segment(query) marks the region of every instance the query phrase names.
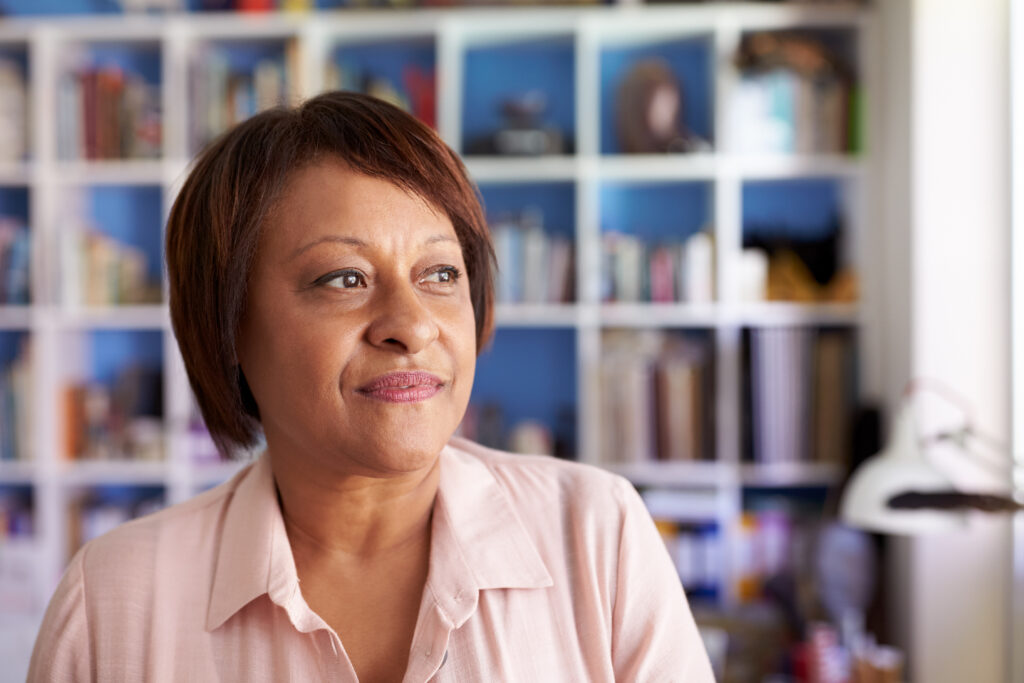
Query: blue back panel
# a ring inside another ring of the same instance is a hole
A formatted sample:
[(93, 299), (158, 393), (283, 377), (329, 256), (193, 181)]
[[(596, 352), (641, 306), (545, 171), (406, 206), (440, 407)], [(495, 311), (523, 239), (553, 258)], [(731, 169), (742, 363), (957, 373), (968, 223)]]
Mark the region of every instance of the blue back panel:
[(29, 224), (29, 196), (28, 189), (24, 187), (0, 187), (0, 217), (6, 217), (18, 219), (21, 223)]
[(742, 191), (742, 207), (743, 229), (745, 236), (774, 236), (809, 239), (818, 239), (826, 236), (834, 229), (841, 210), (841, 182), (833, 179), (797, 179), (791, 180), (750, 182), (744, 185)]
[(88, 54), (93, 66), (98, 67), (116, 65), (126, 72), (135, 74), (151, 85), (158, 85), (161, 81), (161, 53), (158, 44), (152, 43), (129, 44), (104, 42), (89, 45)]
[(533, 183), (482, 184), (480, 188), (488, 222), (493, 224), (495, 220), (505, 214), (517, 215), (527, 208), (538, 208), (543, 213), (544, 227), (549, 234), (557, 234), (572, 238), (575, 233), (576, 216), (574, 183), (569, 182)]
[(396, 87), (404, 89), (405, 72), (408, 66), (413, 65), (426, 72), (434, 73), (436, 65), (436, 57), (433, 40), (381, 42), (338, 46), (333, 52), (333, 62), (355, 68), (361, 73), (388, 80)]
[(600, 224), (603, 231), (630, 234), (651, 242), (680, 242), (709, 225), (712, 218), (712, 188), (709, 183), (699, 182), (634, 184), (630, 183), (604, 183), (600, 192)]
[[(492, 346), (479, 356), (471, 402), (476, 405), (495, 403), (501, 406), (506, 430), (523, 420), (530, 419), (542, 422), (554, 433), (571, 443), (575, 443), (574, 422), (568, 426), (560, 417), (568, 410), (574, 412), (577, 405), (575, 347), (575, 331), (567, 329), (505, 329), (497, 330)], [(574, 433), (563, 433), (570, 428)]]
[(20, 355), (23, 342), (27, 339), (27, 332), (6, 330), (8, 331), (0, 331), (0, 369), (5, 367)]
[(150, 370), (160, 370), (163, 366), (163, 333), (155, 330), (95, 330), (90, 333), (91, 363), (91, 378), (103, 384), (111, 385), (123, 369), (136, 362)]

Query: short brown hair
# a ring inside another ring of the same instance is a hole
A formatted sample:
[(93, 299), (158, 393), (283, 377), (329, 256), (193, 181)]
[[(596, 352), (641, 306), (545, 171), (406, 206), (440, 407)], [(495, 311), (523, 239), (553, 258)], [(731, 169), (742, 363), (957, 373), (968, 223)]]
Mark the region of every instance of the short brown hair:
[(171, 320), (193, 390), (212, 438), (223, 456), (256, 444), (260, 433), (259, 414), (235, 355), (236, 332), (245, 306), (248, 278), (253, 265), (263, 223), (292, 173), (328, 158), (337, 158), (355, 171), (384, 179), (421, 197), (450, 218), (464, 255), (475, 318), (478, 354), (492, 333), (494, 252), (477, 191), (460, 159), (433, 130), (399, 108), (363, 94), (329, 91), (293, 108), (280, 107), (262, 112), (226, 132), (201, 153), (172, 206), (167, 225), (166, 244)]

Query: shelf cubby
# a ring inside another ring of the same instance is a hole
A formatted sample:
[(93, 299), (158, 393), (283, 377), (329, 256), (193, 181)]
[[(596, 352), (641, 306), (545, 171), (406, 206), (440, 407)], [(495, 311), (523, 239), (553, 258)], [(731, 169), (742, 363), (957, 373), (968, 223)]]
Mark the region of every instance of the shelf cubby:
[(514, 449), (517, 438), (532, 444), (547, 442), (547, 453), (569, 458), (577, 457), (577, 371), (575, 362), (576, 334), (573, 329), (498, 329), (490, 346), (479, 357), (471, 400), (471, 409), (463, 425), (463, 433), (493, 447)]
[(415, 37), (405, 37), (384, 41), (348, 41), (335, 45), (331, 53), (324, 82), (325, 89), (347, 90), (367, 93), (398, 105), (432, 127), (437, 128), (437, 109), (436, 42), (431, 34)]
[(294, 38), (274, 37), (245, 38), (241, 37), (219, 38), (196, 41), (192, 46), (189, 80), (189, 113), (188, 136), (190, 153), (195, 154), (233, 125), (266, 108), (295, 101), (301, 96), (296, 90), (301, 80), (298, 70), (297, 44)]
[(567, 155), (576, 152), (575, 41), (571, 35), (556, 35), (486, 43), (477, 43), (467, 46), (464, 56), (461, 117), (461, 144), (463, 154), (471, 156), (490, 155), (517, 156)]
[(708, 152), (714, 148), (714, 43), (710, 34), (671, 38), (623, 40), (607, 38), (600, 51), (600, 150), (603, 155)]
[[(741, 457), (744, 462), (771, 467), (801, 464), (840, 468), (849, 463), (854, 416), (859, 393), (857, 341), (856, 329), (851, 327), (773, 326), (744, 328), (742, 336), (743, 394), (743, 444)], [(751, 483), (768, 485), (772, 481), (767, 476), (764, 481)]]
[(576, 195), (574, 183), (569, 182), (545, 183), (481, 183), (480, 190), (488, 223), (491, 229), (498, 263), (496, 298), (497, 304), (558, 305), (576, 301)]
[(601, 183), (599, 202), (602, 248), (601, 299), (609, 303), (653, 302), (658, 303), (706, 303), (714, 300), (714, 264), (713, 191), (711, 184), (703, 182), (606, 182)]
[[(748, 181), (742, 186), (742, 243), (744, 260), (751, 259), (743, 266), (753, 268), (749, 279), (755, 279), (756, 272), (763, 272), (765, 300), (798, 302), (803, 304), (842, 305), (856, 304), (858, 297), (856, 258), (856, 236), (853, 232), (846, 182), (830, 178), (793, 178), (795, 179)], [(755, 292), (743, 298), (757, 300)]]
[(691, 463), (716, 460), (715, 415), (715, 347), (713, 331), (707, 329), (623, 328), (610, 327), (602, 330), (600, 356), (593, 369), (599, 388), (600, 463), (611, 466), (647, 463)]
[(142, 330), (94, 329), (63, 332), (63, 344), (66, 351), (62, 358), (58, 415), (62, 416), (61, 431), (62, 457), (75, 461), (133, 460), (153, 462), (163, 460), (166, 452), (164, 426), (164, 343), (162, 330)]
[(67, 309), (157, 305), (163, 300), (162, 285), (163, 198), (161, 186), (96, 185), (66, 188), (68, 196), (73, 196), (60, 220), (58, 245), (60, 252), (57, 257), (61, 265), (59, 287), (61, 303)]
[(155, 159), (163, 157), (162, 66), (162, 53), (159, 42), (147, 39), (129, 41), (92, 40), (63, 44), (56, 96), (57, 113), (56, 124), (57, 155), (59, 160), (78, 161)]

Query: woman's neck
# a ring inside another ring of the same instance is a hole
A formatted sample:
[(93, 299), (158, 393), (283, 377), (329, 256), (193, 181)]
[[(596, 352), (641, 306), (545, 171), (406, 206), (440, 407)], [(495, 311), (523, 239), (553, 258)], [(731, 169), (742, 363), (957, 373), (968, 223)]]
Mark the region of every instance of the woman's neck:
[(360, 562), (396, 552), (408, 551), (429, 539), (431, 515), (440, 477), (439, 457), (426, 469), (387, 477), (342, 474), (320, 471), (306, 462), (277, 455), (270, 450), (271, 465), (290, 542), (296, 552), (301, 549), (303, 555)]

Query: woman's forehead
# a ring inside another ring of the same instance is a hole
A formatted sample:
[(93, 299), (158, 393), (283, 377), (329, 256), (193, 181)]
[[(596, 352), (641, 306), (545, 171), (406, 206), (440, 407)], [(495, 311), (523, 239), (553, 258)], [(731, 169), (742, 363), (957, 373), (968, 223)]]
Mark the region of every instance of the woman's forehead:
[(265, 241), (280, 249), (297, 248), (315, 242), (342, 244), (358, 247), (390, 242), (419, 246), (457, 240), (454, 228), (449, 218), (421, 196), (388, 180), (355, 171), (342, 162), (324, 162), (297, 170), (286, 185), (267, 220), (269, 230), (265, 230)]

